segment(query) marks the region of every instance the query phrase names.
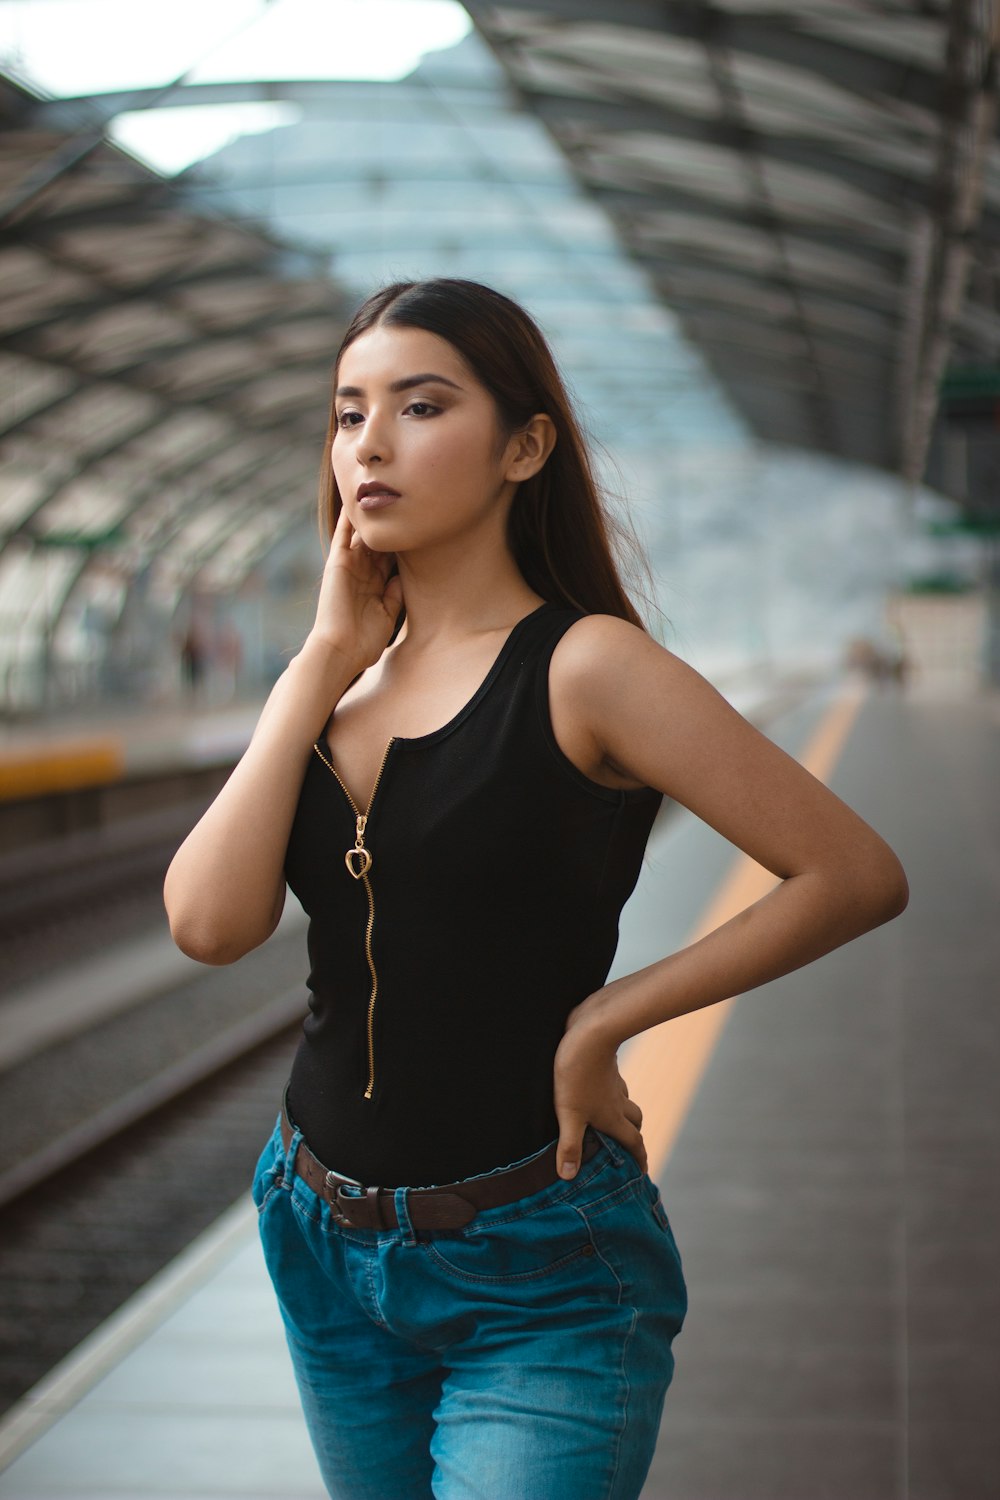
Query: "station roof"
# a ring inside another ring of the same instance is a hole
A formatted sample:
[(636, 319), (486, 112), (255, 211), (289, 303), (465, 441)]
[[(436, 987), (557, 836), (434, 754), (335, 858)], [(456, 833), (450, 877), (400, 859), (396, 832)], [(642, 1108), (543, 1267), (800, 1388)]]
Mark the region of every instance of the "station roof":
[(123, 570), (134, 577), (155, 559), (168, 559), (177, 593), (195, 573), (221, 585), (241, 578), (284, 530), (302, 522), (303, 494), (314, 490), (325, 427), (331, 359), (344, 327), (347, 306), (322, 261), (290, 250), (262, 231), (192, 207), (170, 182), (106, 140), (98, 111), (45, 106), (10, 79), (0, 79), (0, 436), (0, 590), (5, 616), (25, 620), (39, 604), (36, 556), (46, 554), (46, 592), (64, 592), (97, 551), (111, 542)]
[[(718, 389), (757, 436), (919, 477), (925, 464), (944, 366), (994, 363), (1000, 334), (996, 272), (1000, 195), (995, 89), (996, 0), (616, 0), (550, 0), (505, 6), (466, 0), (481, 37), (437, 55), (402, 84), (265, 81), (133, 90), (123, 97), (47, 98), (0, 76), (0, 436), (0, 615), (46, 647), (79, 580), (113, 555), (114, 589), (154, 564), (176, 600), (197, 580), (210, 589), (236, 585), (303, 516), (324, 434), (330, 360), (363, 284), (401, 274), (458, 274), (493, 281), (538, 313), (586, 407), (608, 413), (616, 441), (673, 443), (684, 424), (732, 438)], [(105, 127), (118, 111), (230, 100), (281, 100), (301, 113), (301, 124), (272, 134), (265, 160), (244, 140), (218, 154), (204, 173), (165, 178), (110, 142)]]
[[(91, 96), (51, 97), (0, 74), (0, 277), (0, 618), (22, 641), (19, 657), (38, 654), (95, 596), (113, 613), (124, 603), (124, 587), (151, 568), (158, 598), (175, 603), (194, 586), (211, 592), (237, 586), (285, 534), (307, 524), (325, 426), (330, 364), (349, 314), (377, 282), (444, 273), (488, 281), (521, 301), (541, 320), (597, 441), (619, 445), (677, 442), (686, 430), (730, 442), (743, 431), (640, 270), (623, 255), (604, 213), (580, 194), (545, 129), (513, 104), (504, 75), (480, 39), (435, 53), (400, 82), (267, 79), (146, 86)], [(279, 103), (297, 119), (261, 139), (245, 135), (175, 177), (163, 177), (109, 139), (109, 126), (130, 110), (168, 120), (175, 109), (260, 102)]]
[(623, 245), (643, 267), (752, 430), (765, 439), (825, 451), (918, 478), (923, 470), (945, 362), (995, 362), (999, 336), (996, 259), (1000, 241), (1000, 153), (996, 137), (996, 0), (622, 0), (544, 0), (500, 5), (467, 0), (467, 7), (527, 107), (545, 123), (581, 184), (611, 216)]

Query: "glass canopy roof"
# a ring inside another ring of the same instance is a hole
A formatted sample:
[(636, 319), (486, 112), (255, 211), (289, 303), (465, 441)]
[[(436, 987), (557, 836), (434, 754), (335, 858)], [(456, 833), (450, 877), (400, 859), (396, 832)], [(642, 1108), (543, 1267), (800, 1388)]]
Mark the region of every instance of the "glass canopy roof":
[(877, 465), (918, 480), (924, 469), (941, 378), (949, 351), (957, 363), (996, 360), (996, 251), (1000, 233), (1000, 157), (996, 120), (997, 5), (954, 0), (782, 0), (699, 0), (668, 6), (653, 0), (620, 0), (613, 9), (594, 0), (552, 0), (504, 5), (469, 0), (468, 8), (528, 107), (545, 123), (580, 183), (607, 210), (621, 241), (648, 274), (753, 430), (762, 437)]
[[(333, 355), (349, 313), (374, 286), (391, 279), (450, 273), (487, 281), (523, 301), (545, 327), (594, 436), (610, 446), (675, 442), (709, 431), (723, 444), (744, 432), (640, 269), (623, 254), (605, 214), (580, 190), (541, 125), (519, 114), (502, 73), (477, 37), (432, 55), (400, 82), (288, 79), (208, 81), (75, 98), (49, 98), (9, 76), (0, 86), (4, 147), (0, 179), (5, 231), (0, 248), (0, 432), (0, 612), (9, 671), (32, 671), (62, 656), (94, 607), (115, 613), (137, 581), (156, 592), (168, 612), (193, 589), (217, 591), (236, 587), (289, 532), (310, 527)], [(286, 110), (270, 133), (244, 135), (186, 172), (166, 178), (111, 142), (110, 126), (122, 116), (264, 103)]]
[[(148, 63), (147, 71), (72, 88), (72, 75), (32, 83), (28, 48), (6, 60), (19, 71), (0, 80), (0, 434), (0, 612), (8, 693), (17, 674), (80, 658), (87, 618), (120, 616), (132, 589), (156, 592), (168, 614), (188, 592), (238, 586), (287, 535), (310, 524), (332, 355), (348, 315), (371, 288), (390, 279), (446, 274), (485, 280), (523, 301), (547, 332), (593, 436), (616, 453), (739, 444), (748, 434), (920, 476), (945, 359), (995, 360), (1000, 329), (993, 242), (1000, 232), (991, 6), (858, 0), (733, 0), (665, 6), (657, 0), (545, 0), (536, 4), (466, 4), (479, 33), (397, 68), (396, 81), (316, 77), (272, 44), (270, 77), (226, 61), (225, 36), (248, 39), (263, 16), (271, 24), (314, 0), (228, 0), (212, 10), (220, 35)], [(176, 149), (162, 172), (121, 146), (152, 150), (165, 131)], [(208, 120), (200, 160), (179, 172), (192, 122)]]

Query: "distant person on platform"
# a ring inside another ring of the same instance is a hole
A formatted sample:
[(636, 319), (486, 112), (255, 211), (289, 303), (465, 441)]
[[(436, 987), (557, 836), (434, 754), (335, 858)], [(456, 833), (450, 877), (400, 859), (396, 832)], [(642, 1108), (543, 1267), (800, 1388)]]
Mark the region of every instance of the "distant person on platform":
[(196, 622), (192, 621), (188, 626), (181, 640), (180, 649), (180, 658), (182, 681), (188, 694), (194, 698), (201, 698), (209, 663), (209, 643), (203, 628)]

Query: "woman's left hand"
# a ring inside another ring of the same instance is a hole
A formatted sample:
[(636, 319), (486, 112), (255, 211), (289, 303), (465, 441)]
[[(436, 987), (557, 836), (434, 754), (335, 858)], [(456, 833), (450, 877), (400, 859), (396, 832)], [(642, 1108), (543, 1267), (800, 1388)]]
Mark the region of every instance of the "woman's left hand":
[(616, 1046), (586, 1022), (579, 1006), (570, 1016), (555, 1056), (554, 1067), (554, 1102), (559, 1128), (557, 1152), (557, 1171), (562, 1178), (574, 1177), (580, 1165), (584, 1133), (588, 1124), (617, 1140), (636, 1157), (644, 1172), (647, 1168), (647, 1155), (641, 1134), (642, 1110), (628, 1096), (627, 1087), (618, 1069)]

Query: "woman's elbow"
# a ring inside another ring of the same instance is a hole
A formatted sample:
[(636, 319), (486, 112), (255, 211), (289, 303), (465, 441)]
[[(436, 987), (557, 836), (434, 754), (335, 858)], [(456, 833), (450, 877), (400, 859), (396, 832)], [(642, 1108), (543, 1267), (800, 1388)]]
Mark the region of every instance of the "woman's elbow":
[(214, 917), (203, 909), (174, 905), (165, 900), (169, 929), (173, 941), (181, 952), (200, 963), (213, 966), (224, 966), (234, 963), (265, 941), (273, 930), (273, 926), (266, 931), (254, 932), (238, 928)]
[(237, 961), (256, 944), (247, 945), (239, 944), (231, 938), (214, 931), (195, 921), (185, 921), (181, 919), (169, 919), (171, 937), (178, 949), (188, 957), (202, 964), (214, 966), (224, 966)]
[(856, 892), (867, 913), (870, 927), (877, 927), (897, 917), (905, 910), (909, 900), (909, 885), (903, 866), (893, 851), (885, 844), (878, 854), (870, 857), (857, 874)]
[(238, 907), (225, 900), (214, 899), (204, 880), (197, 884), (182, 879), (171, 866), (164, 881), (163, 900), (173, 943), (187, 956), (205, 965), (222, 966), (234, 963), (264, 942), (276, 928), (284, 903), (284, 882), (269, 911), (261, 912), (258, 904), (244, 898)]

